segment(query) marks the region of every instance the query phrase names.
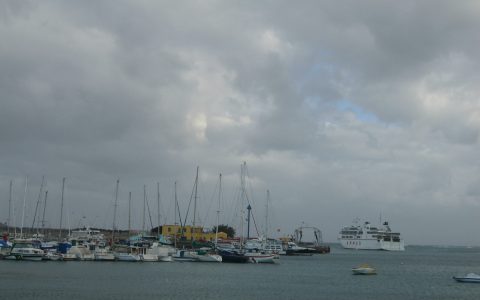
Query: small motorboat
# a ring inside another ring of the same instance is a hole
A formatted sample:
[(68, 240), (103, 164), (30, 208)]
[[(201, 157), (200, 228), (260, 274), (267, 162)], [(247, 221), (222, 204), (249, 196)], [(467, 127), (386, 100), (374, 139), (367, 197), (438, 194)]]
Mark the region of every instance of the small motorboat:
[(275, 263), (274, 258), (275, 256), (272, 254), (266, 254), (255, 252), (247, 252), (249, 253), (245, 253), (245, 256), (249, 257), (250, 261), (254, 263), (271, 263), (271, 264)]
[(453, 279), (457, 281), (457, 282), (474, 283), (480, 283), (480, 275), (473, 273), (469, 273), (468, 275), (462, 276), (456, 277), (458, 276), (453, 276)]
[(351, 269), (354, 275), (376, 275), (376, 269), (367, 264), (363, 264), (361, 265)]

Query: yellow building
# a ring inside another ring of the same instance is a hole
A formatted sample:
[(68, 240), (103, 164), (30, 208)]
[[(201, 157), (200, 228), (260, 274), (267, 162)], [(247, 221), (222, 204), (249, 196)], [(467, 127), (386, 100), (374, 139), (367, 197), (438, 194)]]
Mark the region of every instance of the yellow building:
[[(181, 225), (164, 225), (160, 227), (160, 231), (162, 235), (168, 237), (172, 237), (176, 236), (179, 238), (183, 236), (185, 239), (190, 240), (195, 239), (193, 240), (215, 241), (215, 232), (209, 232), (205, 233), (202, 226), (197, 226), (194, 227), (189, 225), (183, 227), (183, 233)], [(223, 232), (218, 232), (218, 239), (227, 239), (227, 234)]]

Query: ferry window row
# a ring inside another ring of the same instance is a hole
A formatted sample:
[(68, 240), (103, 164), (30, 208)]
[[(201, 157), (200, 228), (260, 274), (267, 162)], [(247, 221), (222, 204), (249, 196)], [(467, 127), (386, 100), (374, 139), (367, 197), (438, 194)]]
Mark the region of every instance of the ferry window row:
[(349, 241), (348, 240), (347, 245), (361, 245), (361, 242), (359, 241)]

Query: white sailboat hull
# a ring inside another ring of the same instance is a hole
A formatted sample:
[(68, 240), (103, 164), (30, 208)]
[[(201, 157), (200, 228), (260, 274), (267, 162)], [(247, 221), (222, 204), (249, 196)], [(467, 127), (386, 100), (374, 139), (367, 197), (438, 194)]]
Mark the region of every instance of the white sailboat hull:
[(258, 253), (246, 253), (245, 256), (248, 256), (253, 263), (275, 263), (274, 258), (275, 260), (275, 255), (266, 254)]
[(222, 262), (222, 258), (220, 255), (214, 254), (207, 254), (203, 255), (194, 255), (195, 261), (202, 262)]
[(31, 255), (25, 254), (27, 255), (19, 254), (11, 254), (6, 256), (5, 255), (4, 259), (9, 260), (15, 260), (34, 261), (42, 261), (43, 257), (43, 255)]
[(147, 262), (158, 262), (158, 260), (159, 260), (157, 255), (149, 254), (142, 254), (141, 256), (141, 260)]
[(114, 255), (111, 253), (107, 253), (109, 254), (95, 254), (95, 261), (114, 261), (116, 259)]
[(170, 255), (166, 256), (159, 256), (159, 261), (162, 262), (172, 262), (173, 260), (172, 256)]
[(115, 258), (119, 261), (137, 262), (141, 261), (141, 257), (139, 255), (126, 253), (117, 253), (116, 255), (115, 253)]

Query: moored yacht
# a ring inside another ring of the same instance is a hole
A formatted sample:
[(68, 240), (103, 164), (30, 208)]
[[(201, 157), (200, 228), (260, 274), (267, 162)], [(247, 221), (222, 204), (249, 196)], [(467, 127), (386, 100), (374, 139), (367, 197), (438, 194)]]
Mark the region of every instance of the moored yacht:
[(44, 251), (36, 247), (30, 242), (26, 240), (16, 240), (13, 244), (10, 250), (4, 259), (21, 260), (40, 261), (44, 258)]
[(383, 225), (379, 227), (373, 226), (368, 222), (364, 222), (363, 226), (355, 224), (350, 226), (343, 227), (340, 232), (338, 238), (343, 248), (352, 249), (369, 250), (405, 251), (404, 242), (399, 233), (391, 230), (388, 222), (384, 222)]
[(114, 252), (114, 253), (116, 260), (121, 261), (138, 262), (142, 260), (140, 255), (140, 251), (139, 247), (124, 245), (115, 245)]
[(98, 261), (113, 261), (115, 260), (115, 256), (113, 252), (110, 251), (109, 247), (97, 247), (99, 248), (95, 248), (94, 252), (93, 252), (95, 260)]

